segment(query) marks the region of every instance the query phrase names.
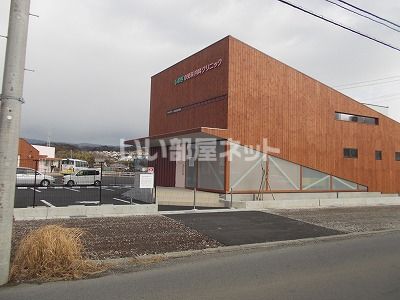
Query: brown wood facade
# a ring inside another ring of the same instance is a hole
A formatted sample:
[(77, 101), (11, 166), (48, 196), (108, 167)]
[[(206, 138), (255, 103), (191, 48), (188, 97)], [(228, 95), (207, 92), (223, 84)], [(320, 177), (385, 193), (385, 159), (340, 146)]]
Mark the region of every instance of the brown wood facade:
[[(268, 139), (269, 145), (280, 149), (280, 154), (273, 154), (286, 160), (367, 186), (370, 191), (379, 191), (387, 193), (400, 193), (400, 161), (395, 161), (395, 152), (400, 152), (400, 124), (294, 69), (278, 61), (232, 37), (228, 36), (152, 77), (149, 136), (164, 135), (179, 131), (203, 127), (226, 129), (223, 138), (231, 138), (243, 145), (262, 145), (263, 139)], [(379, 118), (379, 125), (373, 125), (335, 120), (335, 112), (339, 112)], [(173, 82), (182, 75), (190, 73), (222, 58), (221, 65), (178, 84)], [(358, 148), (358, 158), (344, 158), (343, 148)], [(383, 152), (383, 160), (375, 160), (375, 153), (378, 149)]]

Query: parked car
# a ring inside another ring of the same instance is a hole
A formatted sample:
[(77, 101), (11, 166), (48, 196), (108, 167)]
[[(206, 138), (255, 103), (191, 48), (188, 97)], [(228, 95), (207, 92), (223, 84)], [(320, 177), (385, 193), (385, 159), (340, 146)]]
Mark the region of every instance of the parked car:
[(81, 185), (92, 185), (99, 186), (101, 183), (101, 178), (100, 171), (96, 169), (83, 169), (74, 174), (69, 175), (65, 175), (63, 178), (63, 183), (68, 186)]
[[(43, 174), (37, 171), (36, 172), (36, 177), (35, 174), (35, 170), (30, 168), (18, 167), (16, 173), (16, 185), (19, 186), (28, 186), (39, 185), (43, 187), (46, 187), (50, 185), (55, 183), (55, 178), (52, 176)], [(35, 182), (35, 177), (36, 179), (36, 185)]]

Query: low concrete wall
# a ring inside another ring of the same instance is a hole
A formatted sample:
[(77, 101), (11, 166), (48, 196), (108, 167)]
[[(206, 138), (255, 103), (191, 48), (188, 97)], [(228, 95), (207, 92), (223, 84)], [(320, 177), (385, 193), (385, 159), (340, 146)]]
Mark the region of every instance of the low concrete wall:
[(278, 200), (256, 201), (237, 202), (233, 202), (233, 206), (236, 208), (247, 209), (296, 209), (317, 208), (340, 207), (368, 206), (391, 205), (400, 205), (400, 197), (367, 197), (365, 198), (357, 197), (355, 198), (347, 198), (325, 199), (312, 199), (290, 200)]
[(378, 197), (382, 197), (382, 194), (379, 192), (339, 192), (338, 194), (338, 198), (363, 198)]
[[(189, 189), (179, 188), (157, 187), (157, 192), (156, 196), (158, 205), (168, 205), (187, 206), (192, 207), (194, 199), (194, 191)], [(224, 207), (224, 203), (220, 201), (218, 193), (213, 193), (201, 191), (196, 191), (196, 206), (211, 207)]]
[(109, 205), (105, 204), (100, 206), (91, 206), (75, 205), (63, 207), (42, 207), (14, 208), (14, 220), (21, 220), (52, 219), (82, 217), (92, 218), (97, 217), (118, 217), (138, 215), (143, 215), (158, 214), (158, 209), (156, 204), (132, 205)]
[[(263, 201), (274, 200), (291, 200), (326, 199), (349, 198), (357, 198), (378, 197), (387, 196), (382, 194), (379, 192), (335, 192), (317, 193), (319, 192), (313, 193), (302, 193), (304, 192), (299, 193), (282, 193), (266, 194), (262, 195)], [(256, 195), (252, 194), (233, 194), (233, 201), (254, 201)], [(230, 200), (230, 196), (231, 195), (227, 194), (226, 198)], [(397, 195), (388, 195), (388, 197), (399, 196)]]

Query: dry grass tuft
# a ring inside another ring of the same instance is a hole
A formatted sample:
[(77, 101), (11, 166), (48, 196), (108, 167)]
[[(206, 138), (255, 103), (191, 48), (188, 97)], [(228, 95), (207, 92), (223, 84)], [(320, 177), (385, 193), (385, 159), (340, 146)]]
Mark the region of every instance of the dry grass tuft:
[(93, 262), (86, 260), (84, 256), (84, 247), (81, 238), (84, 233), (83, 230), (76, 228), (67, 228), (57, 225), (47, 225), (31, 232), (22, 240), (17, 249), (10, 273), (10, 280), (17, 281), (36, 279), (44, 281), (55, 279), (76, 279), (81, 278), (98, 273), (104, 270), (101, 266)]

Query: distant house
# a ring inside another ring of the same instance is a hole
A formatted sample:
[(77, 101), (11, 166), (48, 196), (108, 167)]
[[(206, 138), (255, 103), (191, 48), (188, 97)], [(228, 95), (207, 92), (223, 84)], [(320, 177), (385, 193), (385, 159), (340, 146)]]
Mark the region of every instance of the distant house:
[(36, 145), (32, 145), (24, 139), (20, 138), (19, 140), (18, 161), (18, 167), (24, 167), (31, 168), (35, 169), (37, 164), (38, 171), (44, 173), (48, 173), (55, 170), (58, 170), (60, 166), (60, 159), (55, 158), (55, 147), (51, 147)]
[(54, 170), (58, 170), (60, 167), (60, 163), (61, 159), (57, 158), (55, 158), (55, 147), (51, 147), (38, 145), (32, 145), (33, 147), (39, 151), (39, 155), (38, 170), (39, 172), (46, 173), (53, 172)]
[(39, 151), (24, 139), (20, 138), (19, 140), (18, 161), (18, 167), (36, 168), (35, 167), (36, 161), (40, 160), (39, 159)]

